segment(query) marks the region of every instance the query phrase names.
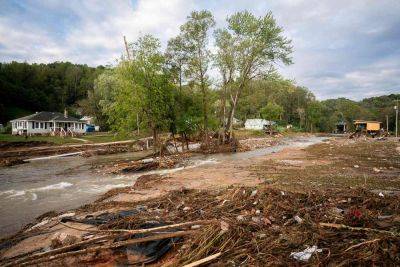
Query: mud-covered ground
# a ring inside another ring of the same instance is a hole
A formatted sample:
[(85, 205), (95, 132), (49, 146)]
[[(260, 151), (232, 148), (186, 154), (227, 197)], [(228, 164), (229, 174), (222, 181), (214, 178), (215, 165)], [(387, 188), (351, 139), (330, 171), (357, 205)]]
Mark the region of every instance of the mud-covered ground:
[[(394, 139), (359, 139), (331, 138), (322, 143), (307, 147), (290, 147), (268, 155), (257, 155), (249, 159), (227, 160), (186, 169), (166, 175), (155, 174), (140, 177), (134, 186), (111, 190), (95, 202), (65, 214), (46, 214), (14, 236), (0, 243), (2, 264), (52, 265), (139, 264), (150, 263), (156, 266), (167, 265), (178, 266), (204, 259), (206, 263), (223, 266), (330, 265), (334, 266), (368, 265), (395, 266), (400, 264), (400, 142)], [(149, 222), (167, 224), (186, 223), (193, 221), (197, 222), (179, 228), (177, 232), (154, 232), (143, 235), (148, 241), (141, 241), (142, 236), (128, 235), (121, 232), (116, 236), (115, 230), (144, 228)], [(165, 253), (154, 255), (144, 253), (153, 240), (164, 240)], [(92, 219), (104, 218), (104, 213), (114, 215), (99, 223), (91, 223)], [(97, 242), (90, 242), (95, 238), (99, 238)]]

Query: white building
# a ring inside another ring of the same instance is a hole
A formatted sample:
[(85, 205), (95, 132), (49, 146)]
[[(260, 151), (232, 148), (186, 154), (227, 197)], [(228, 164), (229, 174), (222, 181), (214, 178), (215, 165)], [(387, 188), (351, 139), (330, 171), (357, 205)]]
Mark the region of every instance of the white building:
[(245, 123), (245, 129), (256, 130), (263, 130), (264, 128), (264, 126), (268, 126), (276, 124), (275, 123), (274, 121), (270, 121), (262, 119), (247, 119)]
[(81, 134), (85, 133), (85, 123), (76, 118), (68, 116), (66, 112), (64, 114), (57, 112), (37, 112), (31, 115), (16, 119), (11, 121), (12, 127), (12, 135), (20, 135), (51, 134), (58, 134), (62, 135), (73, 134)]

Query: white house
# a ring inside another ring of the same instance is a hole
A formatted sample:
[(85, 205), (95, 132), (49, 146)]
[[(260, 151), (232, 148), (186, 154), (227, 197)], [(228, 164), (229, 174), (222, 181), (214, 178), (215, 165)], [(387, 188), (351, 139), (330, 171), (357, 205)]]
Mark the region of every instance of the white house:
[(247, 119), (245, 123), (245, 129), (256, 130), (263, 130), (264, 128), (264, 126), (274, 125), (275, 123), (274, 121), (270, 121), (262, 119)]
[(62, 135), (73, 134), (81, 134), (85, 133), (85, 123), (76, 118), (68, 116), (67, 112), (64, 112), (64, 114), (57, 112), (37, 112), (34, 114), (13, 120), (11, 121), (12, 127), (12, 135), (24, 135), (47, 134), (58, 134)]

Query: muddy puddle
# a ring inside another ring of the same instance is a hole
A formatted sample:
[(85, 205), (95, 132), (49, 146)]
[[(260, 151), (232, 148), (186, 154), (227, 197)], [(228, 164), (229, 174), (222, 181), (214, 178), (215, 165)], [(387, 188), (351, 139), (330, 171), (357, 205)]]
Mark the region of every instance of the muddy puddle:
[(83, 158), (78, 156), (36, 161), (25, 164), (0, 169), (0, 237), (10, 234), (18, 230), (24, 225), (30, 222), (36, 217), (51, 210), (60, 211), (71, 209), (93, 201), (105, 192), (113, 188), (131, 186), (140, 175), (153, 173), (166, 174), (189, 168), (195, 168), (202, 165), (211, 164), (216, 164), (226, 161), (247, 159), (277, 152), (287, 147), (304, 147), (324, 141), (322, 137), (306, 137), (285, 139), (282, 144), (266, 148), (258, 149), (252, 151), (229, 154), (225, 153), (208, 155), (197, 155), (192, 157), (183, 165), (172, 169), (158, 170), (136, 174), (119, 175), (105, 174), (98, 173), (90, 167), (124, 159), (134, 160), (145, 157), (147, 152), (137, 152), (98, 156)]

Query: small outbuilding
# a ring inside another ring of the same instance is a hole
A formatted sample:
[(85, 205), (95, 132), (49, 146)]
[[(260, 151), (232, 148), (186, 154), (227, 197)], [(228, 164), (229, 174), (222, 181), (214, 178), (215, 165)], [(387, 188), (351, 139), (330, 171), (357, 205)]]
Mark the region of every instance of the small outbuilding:
[(263, 119), (247, 119), (245, 123), (245, 129), (254, 130), (262, 130), (266, 128), (276, 124), (274, 121), (271, 121)]
[(341, 121), (336, 124), (336, 128), (335, 133), (341, 134), (342, 133), (346, 133), (347, 131), (347, 125), (345, 121)]

